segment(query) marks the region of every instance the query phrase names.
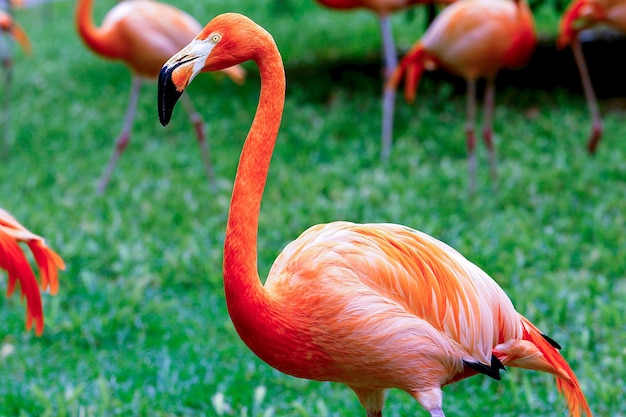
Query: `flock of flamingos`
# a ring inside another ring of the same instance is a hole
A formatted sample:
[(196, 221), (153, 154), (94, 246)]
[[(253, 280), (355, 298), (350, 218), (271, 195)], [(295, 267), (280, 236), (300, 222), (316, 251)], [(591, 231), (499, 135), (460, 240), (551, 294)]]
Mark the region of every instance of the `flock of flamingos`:
[[(148, 0), (118, 2), (98, 28), (92, 20), (93, 0), (77, 0), (76, 28), (87, 46), (102, 57), (124, 61), (133, 73), (132, 91), (122, 129), (98, 189), (103, 193), (119, 157), (128, 143), (141, 81), (158, 77), (158, 109), (161, 123), (167, 125), (179, 97), (193, 122), (209, 177), (212, 173), (201, 119), (183, 90), (200, 72), (223, 71), (238, 84), (246, 78), (240, 64), (251, 59), (258, 65), (261, 81), (259, 104), (243, 148), (233, 188), (225, 239), (223, 273), (228, 312), (242, 341), (261, 359), (286, 374), (311, 380), (343, 382), (355, 392), (369, 417), (382, 417), (385, 389), (397, 388), (408, 393), (434, 417), (442, 416), (442, 387), (478, 373), (500, 380), (500, 370), (510, 366), (552, 373), (573, 417), (592, 414), (575, 374), (559, 352), (560, 346), (515, 310), (508, 296), (488, 275), (449, 246), (425, 234), (402, 225), (337, 222), (313, 226), (288, 245), (277, 258), (264, 285), (260, 282), (256, 265), (258, 217), (266, 179), (283, 112), (286, 80), (281, 56), (271, 34), (248, 18), (232, 12), (217, 16), (203, 28), (193, 17), (169, 5)], [(474, 128), (476, 79), (487, 78), (483, 138), (490, 152), (492, 175), (496, 171), (491, 125), (494, 96), (494, 79), (499, 69), (524, 65), (536, 44), (533, 16), (525, 0), (460, 0), (445, 7), (415, 46), (397, 63), (388, 15), (422, 0), (318, 0), (325, 6), (341, 9), (364, 7), (378, 13), (381, 25), (386, 69), (383, 93), (383, 157), (389, 153), (395, 90), (403, 77), (407, 99), (412, 100), (423, 71), (439, 67), (461, 75), (468, 81), (467, 134), (471, 174), (475, 168), (475, 137)], [(40, 336), (45, 326), (40, 289), (55, 294), (58, 288), (58, 271), (65, 268), (62, 258), (7, 212), (0, 208), (0, 267), (8, 272), (8, 296), (14, 292), (17, 283), (26, 302), (27, 326)], [(558, 41), (560, 46), (572, 45), (594, 122), (588, 148), (593, 153), (603, 130), (578, 39), (578, 31), (601, 22), (626, 30), (626, 0), (574, 0), (562, 17)], [(0, 27), (28, 51), (28, 37), (7, 11), (0, 11)], [(39, 270), (39, 283), (20, 244), (29, 246)]]

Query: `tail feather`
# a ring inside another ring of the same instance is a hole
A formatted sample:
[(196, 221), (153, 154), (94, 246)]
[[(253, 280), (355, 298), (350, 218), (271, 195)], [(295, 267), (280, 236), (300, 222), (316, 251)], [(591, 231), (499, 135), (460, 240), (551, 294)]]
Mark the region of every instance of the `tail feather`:
[(404, 87), (405, 96), (405, 100), (410, 103), (414, 101), (417, 88), (418, 88), (421, 77), (424, 71), (424, 63), (426, 54), (422, 44), (418, 41), (413, 47), (402, 59), (388, 81), (387, 88), (397, 89), (403, 76), (405, 79)]
[(46, 246), (44, 242), (39, 240), (34, 240), (27, 243), (32, 252), (39, 269), (41, 283), (41, 287), (44, 291), (48, 289), (52, 295), (57, 295), (59, 285), (58, 278), (58, 271), (66, 268), (63, 260), (57, 253), (47, 246)]
[(555, 375), (557, 379), (557, 389), (562, 394), (573, 417), (580, 417), (584, 415), (591, 417), (592, 413), (588, 405), (579, 383), (573, 371), (555, 346), (556, 342), (545, 336), (529, 321), (521, 316), (524, 328), (524, 335), (522, 340), (512, 340), (495, 347), (493, 353), (505, 365), (546, 372)]
[(15, 289), (16, 283), (20, 282), (21, 298), (26, 300), (27, 323), (26, 326), (30, 331), (34, 320), (36, 334), (39, 335), (43, 332), (44, 323), (41, 298), (37, 281), (31, 269), (28, 261), (17, 242), (9, 235), (0, 228), (0, 268), (6, 270), (8, 274), (8, 279), (7, 296), (11, 296)]
[[(65, 269), (65, 265), (61, 257), (45, 244), (44, 239), (32, 233), (22, 226), (18, 221), (5, 211), (0, 208), (0, 269), (6, 270), (8, 274), (8, 281), (7, 296), (11, 296), (15, 289), (18, 282), (21, 290), (21, 298), (26, 300), (27, 321), (26, 326), (29, 331), (34, 323), (36, 336), (41, 336), (44, 326), (44, 319), (40, 291), (40, 287), (44, 290), (49, 289), (51, 294), (56, 294), (58, 290), (58, 269)], [(31, 250), (39, 271), (41, 285), (39, 285), (28, 259), (20, 246), (20, 242), (26, 243)]]

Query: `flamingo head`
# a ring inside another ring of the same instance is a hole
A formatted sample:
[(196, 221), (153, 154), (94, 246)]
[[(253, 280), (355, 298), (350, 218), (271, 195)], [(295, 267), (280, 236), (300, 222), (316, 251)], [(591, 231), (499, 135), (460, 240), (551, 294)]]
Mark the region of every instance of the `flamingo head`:
[(606, 20), (606, 11), (594, 0), (574, 0), (561, 17), (559, 24), (559, 35), (557, 41), (557, 47), (562, 48), (570, 44), (573, 38), (582, 30), (590, 27), (596, 23)]
[(202, 72), (208, 72), (228, 69), (240, 63), (250, 60), (258, 61), (265, 39), (271, 39), (271, 35), (247, 17), (236, 13), (226, 13), (217, 16), (207, 24), (201, 32), (185, 47), (169, 59), (163, 66), (159, 74), (158, 89), (158, 101), (160, 122), (165, 126), (169, 123), (175, 104), (195, 76)]

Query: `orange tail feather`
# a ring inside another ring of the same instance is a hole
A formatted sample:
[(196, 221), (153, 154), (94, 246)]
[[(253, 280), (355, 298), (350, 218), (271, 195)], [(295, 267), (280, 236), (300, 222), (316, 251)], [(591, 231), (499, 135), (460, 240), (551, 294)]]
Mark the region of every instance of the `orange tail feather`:
[[(42, 238), (28, 231), (7, 212), (0, 208), (0, 269), (6, 270), (8, 274), (8, 281), (7, 296), (11, 296), (15, 289), (17, 281), (20, 285), (21, 298), (26, 300), (27, 320), (26, 326), (29, 331), (34, 321), (36, 335), (41, 336), (44, 326), (44, 318), (40, 293), (40, 285), (43, 290), (49, 289), (52, 295), (58, 292), (58, 270), (66, 268), (62, 258), (46, 245)], [(26, 243), (31, 250), (38, 267), (41, 281), (41, 286), (37, 281), (28, 259), (20, 246), (20, 242)]]
[(32, 252), (39, 269), (41, 284), (41, 289), (45, 291), (45, 290), (49, 289), (52, 295), (57, 295), (59, 285), (58, 278), (58, 271), (66, 269), (63, 259), (55, 252), (41, 241), (32, 241), (27, 243)]
[(513, 340), (496, 346), (493, 353), (505, 365), (546, 372), (554, 374), (557, 379), (557, 389), (562, 394), (573, 417), (581, 417), (581, 412), (587, 416), (592, 417), (592, 413), (588, 405), (579, 383), (573, 371), (558, 350), (532, 323), (525, 318), (521, 317), (524, 327), (524, 340)]
[(0, 228), (0, 268), (6, 270), (8, 274), (8, 281), (7, 296), (11, 296), (15, 289), (16, 282), (20, 282), (21, 298), (26, 300), (27, 320), (27, 329), (30, 330), (34, 320), (36, 334), (41, 335), (44, 325), (42, 306), (38, 283), (31, 269), (28, 261), (17, 242)]

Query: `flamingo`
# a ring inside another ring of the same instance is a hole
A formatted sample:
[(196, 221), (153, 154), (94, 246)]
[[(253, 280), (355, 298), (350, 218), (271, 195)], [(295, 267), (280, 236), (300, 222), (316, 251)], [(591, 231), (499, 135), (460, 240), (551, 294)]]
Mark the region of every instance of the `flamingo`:
[(259, 104), (241, 154), (234, 184), (226, 230), (223, 267), (224, 285), (228, 312), (239, 335), (248, 347), (266, 363), (286, 374), (318, 381), (335, 381), (348, 385), (355, 392), (369, 417), (382, 417), (385, 389), (398, 388), (409, 393), (433, 416), (442, 417), (442, 386), (477, 373), (483, 373), (497, 379), (504, 364), (553, 373), (574, 417), (591, 413), (575, 375), (557, 349), (558, 344), (543, 334), (528, 320), (515, 310), (510, 300), (492, 278), (449, 246), (424, 233), (396, 224), (358, 224), (342, 221), (313, 226), (288, 245), (275, 261), (264, 284), (260, 281), (257, 266), (258, 221), (262, 197), (284, 107), (286, 82), (281, 56), (271, 35), (247, 17), (227, 12), (211, 20), (193, 41), (165, 63), (159, 75), (158, 109), (161, 124), (168, 125), (176, 102), (194, 77), (201, 72), (214, 71), (252, 59), (257, 64), (261, 79)]
[(386, 89), (395, 90), (402, 76), (406, 75), (405, 84), (405, 97), (408, 102), (412, 102), (424, 69), (430, 70), (440, 67), (464, 77), (467, 83), (467, 116), (465, 129), (467, 138), (469, 175), (469, 190), (472, 195), (475, 188), (476, 162), (475, 146), (476, 84), (478, 78), (485, 77), (487, 82), (484, 97), (483, 126), (483, 138), (488, 151), (491, 177), (494, 183), (497, 177), (496, 158), (493, 142), (493, 130), (492, 126), (495, 94), (495, 78), (500, 69), (520, 67), (527, 63), (536, 45), (536, 37), (532, 13), (525, 0), (465, 0), (446, 7), (434, 20), (423, 36), (402, 59), (398, 67), (390, 79)]
[(8, 12), (0, 9), (0, 39), (0, 59), (2, 62), (2, 66), (4, 73), (4, 86), (2, 109), (2, 124), (4, 132), (3, 148), (1, 152), (0, 156), (4, 158), (8, 155), (9, 141), (10, 103), (10, 89), (11, 83), (13, 62), (12, 53), (12, 48), (9, 42), (5, 40), (4, 34), (6, 34), (15, 40), (21, 47), (26, 54), (31, 54), (31, 43), (25, 31), (12, 17)]
[[(101, 27), (96, 27), (93, 21), (93, 0), (78, 0), (76, 12), (76, 27), (85, 44), (97, 54), (105, 58), (121, 60), (128, 66), (132, 74), (131, 93), (121, 133), (116, 140), (114, 151), (99, 182), (98, 193), (102, 194), (106, 189), (115, 167), (130, 138), (130, 133), (134, 117), (141, 85), (143, 79), (155, 79), (163, 63), (175, 52), (184, 46), (203, 28), (195, 19), (186, 13), (170, 5), (149, 0), (125, 1), (117, 4), (105, 16)], [(215, 189), (215, 181), (208, 145), (205, 139), (204, 123), (187, 96), (184, 104), (195, 129), (207, 176)], [(223, 70), (235, 83), (242, 84), (245, 78), (245, 72), (240, 66)]]
[(60, 1), (58, 0), (4, 0), (5, 3), (7, 3), (9, 7), (14, 8), (28, 8), (55, 1)]
[(590, 114), (592, 118), (592, 128), (587, 145), (588, 152), (594, 155), (603, 132), (603, 126), (598, 104), (578, 36), (579, 32), (602, 23), (609, 25), (626, 33), (626, 0), (573, 0), (562, 16), (559, 25), (559, 34), (556, 45), (561, 49), (570, 44), (579, 71)]
[[(397, 54), (391, 24), (390, 15), (395, 12), (402, 10), (417, 4), (451, 3), (455, 0), (317, 0), (317, 2), (327, 7), (335, 9), (344, 10), (363, 8), (368, 9), (377, 14), (382, 38), (382, 51), (385, 68), (385, 82), (393, 72), (397, 65)], [(395, 90), (388, 89), (384, 89), (382, 101), (382, 121), (381, 142), (382, 146), (381, 157), (385, 162), (388, 158), (391, 150), (393, 132), (393, 119), (395, 99)]]
[(49, 290), (54, 296), (58, 291), (58, 270), (66, 269), (63, 259), (47, 245), (42, 237), (32, 233), (23, 226), (11, 215), (6, 211), (0, 208), (0, 268), (8, 272), (8, 283), (7, 296), (11, 296), (15, 289), (15, 284), (19, 281), (22, 297), (26, 298), (27, 310), (27, 329), (30, 330), (34, 320), (36, 336), (40, 336), (44, 328), (44, 318), (38, 283), (27, 259), (20, 247), (19, 242), (26, 243), (31, 251), (38, 267), (42, 290)]

